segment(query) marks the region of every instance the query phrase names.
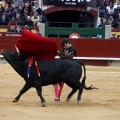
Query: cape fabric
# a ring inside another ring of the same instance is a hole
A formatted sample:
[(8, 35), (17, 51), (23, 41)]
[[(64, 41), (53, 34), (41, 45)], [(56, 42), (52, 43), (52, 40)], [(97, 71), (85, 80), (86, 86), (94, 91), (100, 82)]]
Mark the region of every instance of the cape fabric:
[(57, 46), (55, 41), (51, 39), (47, 38), (44, 37), (31, 32), (26, 30), (23, 30), (22, 34), (23, 35), (19, 37), (16, 45), (18, 48), (21, 54), (25, 56), (33, 56), (37, 58), (50, 60), (54, 59), (57, 53)]

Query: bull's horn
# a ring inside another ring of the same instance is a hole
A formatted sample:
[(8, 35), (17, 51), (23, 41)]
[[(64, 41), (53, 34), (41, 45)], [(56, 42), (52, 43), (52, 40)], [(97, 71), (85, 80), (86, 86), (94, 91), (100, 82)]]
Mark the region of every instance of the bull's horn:
[(4, 50), (3, 48), (1, 51), (2, 55), (4, 51)]
[(2, 53), (4, 49), (1, 49), (1, 53)]
[(15, 48), (18, 54), (19, 57), (21, 54), (17, 46), (15, 44)]

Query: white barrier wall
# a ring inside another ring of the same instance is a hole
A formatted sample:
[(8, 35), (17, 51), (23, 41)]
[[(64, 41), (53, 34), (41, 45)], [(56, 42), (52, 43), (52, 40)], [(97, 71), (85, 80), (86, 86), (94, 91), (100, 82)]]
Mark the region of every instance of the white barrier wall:
[(39, 28), (40, 32), (42, 36), (45, 36), (45, 24), (44, 23), (40, 23)]
[(111, 25), (105, 25), (105, 39), (107, 39), (111, 38)]

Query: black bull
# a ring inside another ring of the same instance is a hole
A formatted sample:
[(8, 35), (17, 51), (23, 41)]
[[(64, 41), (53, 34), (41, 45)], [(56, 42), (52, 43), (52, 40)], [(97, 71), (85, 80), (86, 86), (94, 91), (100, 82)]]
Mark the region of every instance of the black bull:
[[(88, 87), (85, 86), (86, 75), (86, 71), (85, 67), (83, 63), (71, 60), (37, 60), (38, 65), (40, 70), (40, 75), (39, 77), (36, 71), (35, 66), (36, 65), (32, 64), (29, 79), (27, 76), (28, 61), (26, 57), (18, 56), (17, 52), (6, 50), (1, 50), (2, 54), (7, 62), (9, 63), (20, 76), (24, 78), (25, 82), (26, 82), (24, 86), (20, 91), (16, 98), (12, 101), (15, 102), (17, 102), (20, 98), (22, 94), (23, 94), (27, 91), (32, 87), (35, 87), (38, 95), (40, 97), (42, 106), (45, 106), (45, 101), (42, 95), (42, 86), (52, 85), (60, 82), (63, 81), (70, 87), (72, 88), (72, 90), (68, 96), (66, 101), (69, 101), (72, 95), (78, 90), (77, 102), (79, 102), (80, 101), (83, 90), (83, 88), (89, 90), (94, 89), (92, 86)], [(82, 75), (82, 65), (84, 69), (84, 75), (82, 80), (80, 84), (80, 79)]]

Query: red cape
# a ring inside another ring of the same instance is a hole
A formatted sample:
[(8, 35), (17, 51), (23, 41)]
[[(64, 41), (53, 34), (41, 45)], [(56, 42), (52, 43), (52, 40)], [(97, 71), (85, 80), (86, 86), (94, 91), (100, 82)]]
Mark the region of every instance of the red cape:
[(22, 36), (19, 37), (16, 45), (20, 51), (21, 54), (27, 56), (34, 56), (41, 59), (46, 59), (50, 60), (54, 59), (57, 53), (57, 46), (55, 41), (51, 39), (47, 38), (44, 37), (31, 32), (26, 30), (25, 30), (22, 32)]

